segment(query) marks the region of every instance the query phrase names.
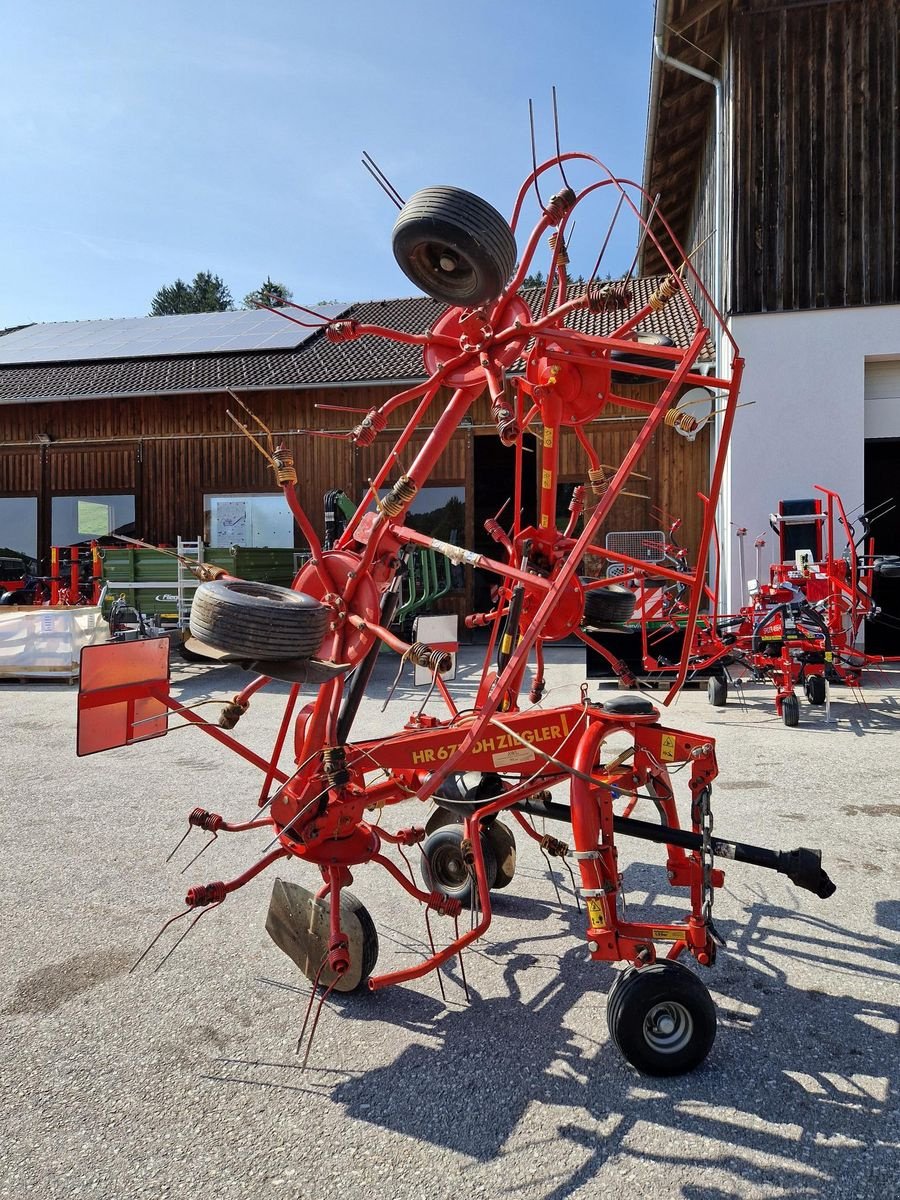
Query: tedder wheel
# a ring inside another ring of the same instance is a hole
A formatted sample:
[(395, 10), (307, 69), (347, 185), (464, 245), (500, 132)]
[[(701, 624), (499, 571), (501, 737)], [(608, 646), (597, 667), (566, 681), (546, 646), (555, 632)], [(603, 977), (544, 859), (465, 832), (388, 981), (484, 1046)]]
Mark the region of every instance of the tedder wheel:
[(695, 1068), (706, 1058), (712, 1046), (716, 1031), (715, 1009), (707, 988), (693, 972), (675, 961), (662, 960), (638, 969), (631, 966), (619, 975), (609, 995), (607, 1006), (607, 1019), (612, 1039), (625, 1058), (643, 1074), (658, 1076), (682, 1074)]
[(517, 261), (517, 249), (514, 236), (505, 218), (483, 199), (462, 189), (436, 185), (414, 193), (400, 211), (393, 229), (392, 238), (394, 256), (406, 276), (432, 298), (456, 306), (474, 307), (498, 297), (512, 274)]
[[(472, 877), (462, 855), (461, 846), (464, 836), (464, 828), (458, 825), (448, 825), (435, 830), (422, 845), (422, 871), (427, 887), (459, 901), (465, 906), (471, 906), (474, 893)], [(488, 883), (492, 888), (497, 875), (497, 861), (493, 846), (488, 837), (482, 835), (481, 846)]]
[(266, 922), (266, 930), (279, 948), (288, 955), (311, 983), (318, 979), (320, 987), (327, 987), (333, 984), (336, 991), (344, 993), (356, 992), (364, 987), (377, 962), (379, 945), (376, 927), (367, 909), (351, 892), (342, 888), (340, 900), (341, 925), (348, 938), (350, 965), (346, 973), (337, 977), (323, 961), (327, 956), (331, 934), (330, 923), (330, 897), (317, 898), (315, 894), (297, 884), (277, 878), (274, 885)]
[(726, 704), (728, 692), (728, 684), (727, 677), (723, 675), (716, 675), (709, 678), (707, 686), (707, 694), (710, 705), (717, 707), (721, 707)]
[(611, 623), (621, 624), (627, 622), (633, 614), (637, 595), (630, 589), (621, 585), (611, 585), (603, 588), (587, 591), (585, 595), (583, 623), (587, 625), (601, 625)]
[(489, 841), (494, 853), (497, 865), (493, 886), (497, 890), (507, 887), (513, 881), (516, 865), (516, 843), (512, 830), (497, 818), (484, 831), (484, 839)]
[(799, 701), (796, 695), (792, 694), (785, 697), (782, 703), (782, 717), (784, 725), (788, 727), (795, 727), (799, 725), (800, 707)]
[[(612, 360), (631, 364), (673, 370), (674, 360), (633, 353), (629, 351), (612, 351), (610, 355)], [(614, 370), (610, 376), (614, 385), (638, 385), (661, 382), (658, 377)], [(636, 334), (635, 345), (643, 344), (658, 347), (674, 347), (674, 341), (666, 335), (651, 333)]]
[(201, 584), (197, 589), (191, 606), (190, 627), (192, 636), (206, 645), (241, 657), (253, 659), (308, 659), (315, 655), (328, 628), (332, 610), (317, 600), (303, 593), (275, 585), (239, 580), (219, 580)]
[(825, 705), (826, 699), (826, 682), (823, 675), (810, 675), (805, 682), (805, 690), (808, 702), (812, 705), (817, 706)]

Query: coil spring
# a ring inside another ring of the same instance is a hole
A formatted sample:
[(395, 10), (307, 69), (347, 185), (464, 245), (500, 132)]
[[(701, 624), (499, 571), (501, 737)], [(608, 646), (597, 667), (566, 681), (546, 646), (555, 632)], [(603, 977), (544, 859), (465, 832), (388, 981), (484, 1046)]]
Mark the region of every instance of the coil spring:
[(388, 494), (381, 502), (381, 510), (390, 517), (395, 517), (401, 514), (408, 504), (415, 496), (418, 490), (417, 484), (408, 475), (403, 475), (395, 483)]
[(575, 206), (576, 196), (572, 188), (566, 187), (559, 192), (551, 196), (545, 209), (545, 214), (554, 225), (558, 225), (566, 215)]
[(294, 463), (293, 455), (283, 447), (279, 447), (275, 452), (274, 461), (274, 467), (278, 483), (292, 485), (297, 483), (298, 478)]
[(185, 902), (188, 907), (201, 907), (215, 903), (221, 903), (227, 895), (226, 883), (218, 881), (213, 883), (191, 887), (186, 894)]
[(542, 850), (550, 856), (563, 858), (567, 856), (569, 852), (569, 848), (568, 844), (550, 835), (545, 835), (541, 840), (540, 845)]
[(358, 323), (354, 318), (335, 322), (327, 326), (325, 332), (326, 339), (333, 344), (338, 344), (356, 339), (360, 336), (358, 329)]
[(699, 425), (695, 417), (683, 410), (674, 408), (668, 410), (664, 418), (664, 423), (668, 426), (677, 430), (683, 433), (693, 433), (698, 429)]
[(607, 467), (601, 466), (596, 468), (590, 468), (588, 473), (590, 485), (593, 493), (597, 496), (602, 496), (608, 490), (616, 471)]
[(609, 309), (623, 309), (628, 307), (632, 300), (632, 291), (627, 281), (616, 281), (612, 283), (602, 283), (598, 280), (592, 280), (588, 286), (586, 294), (588, 307), (591, 312), (596, 314)]
[(502, 445), (510, 446), (515, 443), (519, 435), (519, 429), (513, 413), (501, 400), (492, 404), (491, 409), (491, 415), (497, 426)]
[(351, 438), (358, 446), (363, 447), (370, 445), (375, 439), (387, 426), (387, 419), (380, 411), (372, 409), (354, 429), (351, 434)]
[(555, 259), (557, 264), (568, 265), (570, 260), (565, 242), (560, 239), (558, 231), (554, 231), (549, 237), (548, 241), (551, 250), (555, 251)]
[(343, 746), (323, 748), (322, 755), (323, 770), (330, 786), (334, 788), (342, 786), (349, 782), (350, 776), (346, 766), (346, 752)]
[(417, 642), (412, 645), (407, 653), (408, 658), (416, 665), (426, 668), (433, 673), (436, 671), (441, 674), (448, 672), (452, 667), (452, 655), (445, 651), (431, 649), (427, 644)]
[(249, 703), (240, 704), (236, 702), (229, 702), (224, 705), (221, 712), (217, 723), (220, 728), (227, 730), (233, 729), (242, 715), (249, 709)]
[(572, 496), (570, 500), (569, 509), (570, 512), (581, 512), (584, 507), (584, 496), (585, 490), (584, 485), (579, 484), (574, 487)]
[(544, 679), (536, 680), (529, 694), (529, 699), (533, 704), (537, 704), (541, 699), (544, 693), (546, 683)]
[(459, 899), (448, 897), (439, 891), (435, 890), (430, 893), (426, 902), (428, 907), (435, 910), (440, 914), (455, 917), (460, 915), (462, 907), (462, 903)]
[(224, 822), (224, 818), (219, 814), (213, 813), (198, 807), (193, 809), (188, 818), (188, 822), (189, 826), (200, 828), (213, 833), (217, 832), (221, 827)]
[(674, 275), (669, 275), (663, 282), (651, 295), (647, 301), (652, 311), (658, 311), (677, 293), (679, 286), (679, 279)]

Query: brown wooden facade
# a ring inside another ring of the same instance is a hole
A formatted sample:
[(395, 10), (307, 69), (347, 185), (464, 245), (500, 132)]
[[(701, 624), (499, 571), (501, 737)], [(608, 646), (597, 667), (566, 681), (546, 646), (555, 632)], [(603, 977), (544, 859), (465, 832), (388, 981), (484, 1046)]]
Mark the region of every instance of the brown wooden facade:
[[(54, 495), (134, 494), (136, 536), (158, 545), (203, 535), (204, 495), (212, 493), (257, 493), (275, 490), (272, 473), (260, 454), (230, 422), (225, 411), (234, 404), (224, 395), (172, 395), (4, 405), (0, 410), (0, 495), (33, 496), (38, 500), (39, 554), (46, 565), (50, 544), (50, 502)], [(293, 447), (298, 469), (300, 499), (321, 534), (323, 526), (323, 498), (326, 491), (340, 486), (352, 499), (359, 499), (397, 437), (399, 421), (370, 447), (359, 450), (344, 439), (313, 436), (305, 430), (344, 432), (359, 420), (359, 413), (317, 409), (316, 404), (345, 405), (363, 411), (384, 401), (395, 390), (387, 387), (328, 388), (248, 393), (243, 398), (258, 416)], [(661, 428), (636, 469), (649, 479), (635, 479), (629, 490), (647, 495), (650, 499), (619, 498), (606, 528), (624, 530), (659, 528), (649, 513), (653, 504), (685, 520), (680, 536), (691, 548), (697, 544), (703, 512), (696, 495), (707, 486), (709, 449), (707, 432), (691, 444), (667, 428)], [(476, 440), (489, 439), (486, 462), (500, 445), (484, 396), (471, 409), (472, 422), (458, 429), (428, 482), (466, 489), (466, 545), (475, 545), (477, 528), (494, 512), (483, 511), (475, 468)], [(612, 409), (587, 429), (604, 463), (619, 464), (639, 427), (633, 415)], [(587, 481), (585, 454), (570, 430), (561, 439), (560, 480), (564, 485)], [(471, 599), (471, 581), (452, 606), (462, 612)], [(416, 436), (401, 458), (407, 466), (426, 432)], [(654, 398), (654, 388), (635, 390), (644, 400)], [(538, 454), (527, 455), (538, 472)], [(44, 435), (53, 438), (48, 445), (38, 441)]]

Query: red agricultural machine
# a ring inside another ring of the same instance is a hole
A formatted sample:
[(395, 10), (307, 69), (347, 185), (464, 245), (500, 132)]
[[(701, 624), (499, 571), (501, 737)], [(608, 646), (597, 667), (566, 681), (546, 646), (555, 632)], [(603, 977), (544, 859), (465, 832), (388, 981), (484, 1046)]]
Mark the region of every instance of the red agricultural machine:
[(709, 677), (708, 694), (711, 705), (725, 705), (734, 667), (745, 672), (753, 681), (769, 681), (776, 687), (775, 707), (787, 727), (799, 724), (800, 702), (794, 688), (802, 687), (811, 706), (826, 705), (831, 682), (858, 688), (865, 668), (896, 661), (900, 658), (868, 654), (856, 645), (864, 619), (877, 615), (872, 596), (873, 577), (900, 578), (900, 556), (876, 554), (869, 529), (882, 510), (856, 516), (856, 526), (850, 522), (838, 493), (815, 484), (819, 497), (783, 502), (769, 520), (778, 538), (778, 560), (771, 565), (769, 581), (751, 580), (750, 601), (737, 615), (717, 618), (707, 641), (721, 644), (721, 671)]
[[(424, 335), (321, 317), (296, 307), (278, 310), (292, 319), (317, 322), (331, 343), (373, 337), (420, 346), (427, 378), (369, 411), (347, 436), (348, 448), (370, 445), (405, 410), (405, 423), (358, 507), (328, 550), (297, 499), (294, 454), (260, 428), (239, 422), (268, 460), (312, 555), (289, 589), (245, 582), (206, 566), (191, 610), (191, 635), (206, 653), (247, 666), (254, 676), (211, 723), (169, 695), (167, 650), (159, 641), (88, 649), (83, 655), (78, 737), (81, 754), (161, 736), (174, 713), (258, 767), (262, 777), (257, 816), (241, 823), (195, 807), (187, 825), (212, 833), (264, 830), (269, 845), (239, 878), (190, 886), (181, 919), (197, 919), (274, 863), (297, 863), (318, 880), (312, 889), (277, 880), (266, 928), (312, 982), (309, 1043), (327, 993), (408, 982), (440, 968), (484, 933), (492, 921), (491, 891), (513, 882), (516, 829), (577, 868), (590, 958), (627, 964), (609, 995), (608, 1020), (614, 1043), (641, 1072), (663, 1075), (689, 1071), (706, 1057), (715, 1035), (715, 1010), (705, 985), (680, 959), (712, 966), (718, 942), (712, 914), (722, 858), (775, 870), (823, 898), (835, 891), (816, 850), (773, 851), (713, 835), (712, 790), (718, 770), (713, 739), (668, 726), (644, 695), (621, 695), (544, 707), (544, 646), (572, 635), (594, 642), (586, 628), (630, 617), (634, 599), (613, 575), (584, 576), (585, 555), (637, 571), (641, 560), (597, 545), (598, 530), (652, 438), (668, 437), (685, 417), (675, 404), (684, 387), (715, 388), (723, 416), (696, 562), (706, 564), (743, 363), (726, 329), (720, 331), (731, 365), (713, 379), (697, 369), (709, 332), (699, 305), (714, 312), (704, 287), (651, 199), (586, 153), (557, 154), (525, 179), (508, 222), (480, 197), (453, 187), (426, 187), (398, 206), (392, 250), (408, 278), (448, 308)], [(508, 526), (488, 522), (497, 551), (490, 557), (414, 530), (404, 518), (449, 440), (486, 388), (500, 442), (517, 448)], [(481, 568), (495, 577), (494, 608), (478, 619), (490, 632), (474, 705), (460, 708), (443, 678), (450, 657), (439, 648), (404, 641), (391, 631), (405, 560), (416, 546), (432, 549), (455, 565)], [(569, 289), (566, 246), (571, 222), (597, 202), (634, 219), (639, 239), (654, 241), (670, 273), (645, 303), (634, 304), (631, 276)], [(374, 974), (379, 941), (372, 917), (346, 887), (365, 866), (383, 869), (428, 915), (443, 914), (455, 924), (448, 942), (414, 965)], [(447, 709), (442, 718), (417, 711), (392, 732), (355, 739), (354, 726), (381, 646), (427, 669)], [(661, 844), (669, 883), (690, 911), (683, 920), (643, 920), (623, 910), (617, 840), (623, 836)], [(274, 678), (292, 684), (269, 756), (258, 755), (231, 735), (256, 693)], [(584, 452), (583, 527), (574, 508), (564, 529), (557, 526), (560, 432), (571, 428)], [(634, 419), (634, 441), (617, 468), (603, 466), (590, 425), (609, 404), (623, 405)], [(678, 563), (656, 569), (679, 586), (687, 638), (691, 643), (705, 596), (704, 565), (687, 571)], [(684, 346), (661, 345), (642, 326), (677, 294), (692, 318)], [(543, 303), (535, 314), (519, 290), (548, 234), (551, 262)], [(536, 513), (522, 513), (522, 478), (535, 459), (523, 452), (526, 433), (537, 439), (540, 483)], [(423, 852), (423, 881), (415, 882), (387, 852), (417, 844)], [(661, 381), (657, 401), (637, 400), (619, 383), (638, 375)], [(571, 844), (538, 833), (535, 817), (571, 824)], [(531, 232), (522, 232), (522, 212), (533, 189), (541, 211)], [(610, 314), (609, 334), (584, 333), (585, 314)], [(384, 808), (401, 806), (409, 821), (391, 831), (380, 823)], [(687, 661), (674, 671), (667, 702), (691, 669)], [(561, 186), (545, 203), (540, 195), (554, 175)], [(457, 921), (464, 905), (473, 913), (463, 932)], [(651, 821), (630, 816), (636, 804), (647, 808)], [(438, 805), (425, 823), (422, 805)]]

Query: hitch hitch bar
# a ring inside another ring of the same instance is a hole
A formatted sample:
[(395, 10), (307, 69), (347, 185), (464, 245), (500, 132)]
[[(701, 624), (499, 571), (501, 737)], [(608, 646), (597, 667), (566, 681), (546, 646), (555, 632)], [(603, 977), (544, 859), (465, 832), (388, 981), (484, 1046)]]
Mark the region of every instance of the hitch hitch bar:
[[(788, 851), (777, 851), (740, 842), (711, 837), (710, 846), (714, 856), (773, 870), (788, 877), (799, 888), (810, 891), (821, 899), (828, 899), (836, 890), (836, 886), (821, 866), (821, 851), (802, 847)], [(689, 850), (703, 850), (703, 837), (691, 831), (614, 815), (613, 822), (614, 831), (619, 834), (653, 842), (674, 845)], [(571, 823), (571, 811), (568, 805), (551, 802), (535, 803), (526, 799), (509, 806), (526, 814)], [(449, 808), (455, 807), (441, 800), (441, 804)]]

